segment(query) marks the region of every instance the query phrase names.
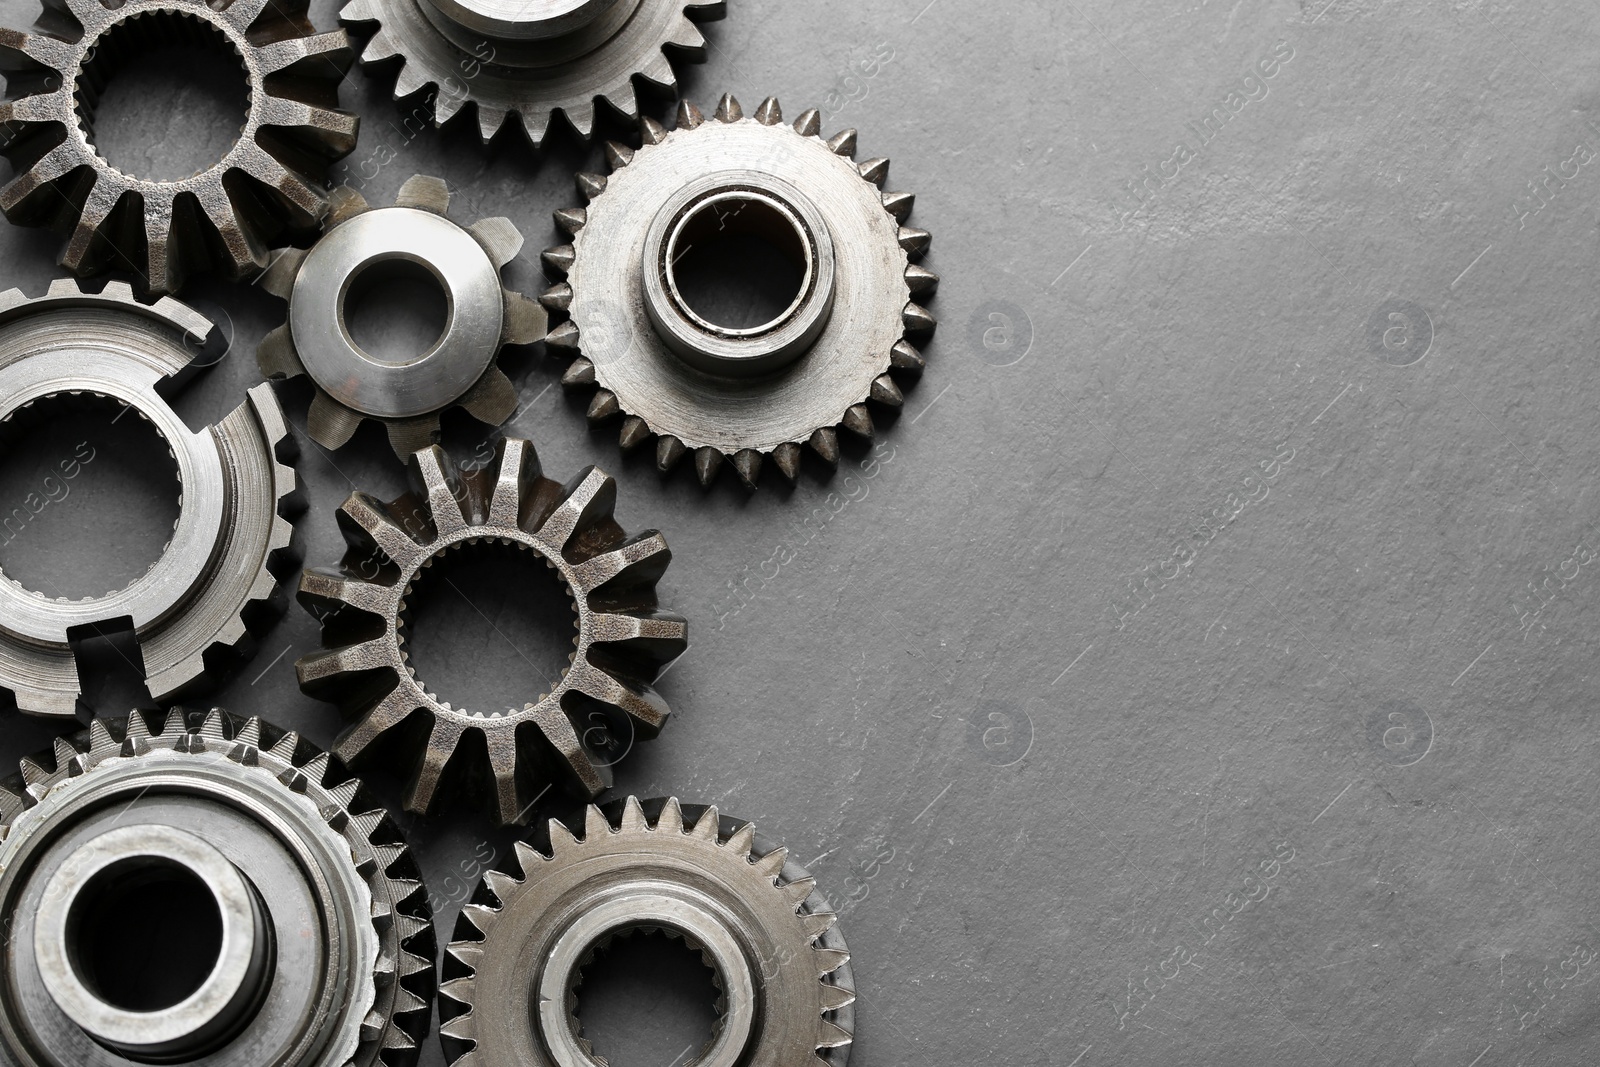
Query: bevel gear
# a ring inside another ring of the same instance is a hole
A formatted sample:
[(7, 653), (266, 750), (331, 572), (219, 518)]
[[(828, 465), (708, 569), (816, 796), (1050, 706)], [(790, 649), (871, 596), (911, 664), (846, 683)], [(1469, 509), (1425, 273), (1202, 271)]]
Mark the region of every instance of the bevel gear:
[[(0, 963), (0, 1066), (57, 1067), (62, 1064), (204, 1063), (208, 1067), (401, 1067), (415, 1063), (430, 1017), (435, 946), (426, 892), (399, 830), (360, 784), (315, 747), (253, 719), (173, 709), (163, 720), (136, 712), (124, 720), (95, 719), (85, 734), (55, 741), (53, 755), (28, 759), (0, 791), (0, 909), (9, 924)], [(118, 929), (148, 921), (139, 908), (174, 909), (183, 900), (190, 911), (161, 932), (168, 949), (150, 962), (126, 956), (138, 944)], [(191, 971), (193, 989), (174, 984)], [(204, 946), (208, 925), (219, 935)]]
[[(324, 651), (303, 657), (296, 666), (303, 691), (338, 703), (354, 721), (334, 745), (338, 755), (356, 764), (395, 744), (402, 759), (414, 764), (404, 806), (418, 813), (435, 809), (445, 782), (490, 807), (503, 825), (524, 821), (545, 784), (554, 782), (586, 801), (610, 786), (610, 764), (589, 750), (601, 723), (630, 739), (653, 739), (670, 713), (649, 683), (686, 648), (687, 624), (680, 616), (658, 609), (655, 586), (672, 557), (663, 537), (652, 529), (629, 538), (613, 518), (616, 482), (591, 465), (564, 486), (544, 476), (530, 443), (507, 438), (499, 444), (495, 463), (451, 480), (445, 455), (437, 446), (415, 453), (410, 466), (414, 491), (387, 506), (358, 491), (343, 504), (338, 517), (350, 549), (339, 572), (306, 570), (299, 591), (300, 603), (322, 619)], [(571, 662), (548, 692), (519, 708), (470, 710), (452, 705), (415, 676), (405, 642), (410, 600), (417, 579), (448, 553), (487, 550), (496, 544), (532, 553), (555, 571), (566, 586), (576, 617)]]
[[(306, 15), (308, 0), (239, 0), (214, 5), (191, 0), (130, 0), (116, 5), (95, 0), (47, 0), (34, 32), (0, 29), (0, 69), (6, 72), (6, 101), (0, 104), (0, 125), (8, 134), (0, 148), (18, 174), (0, 192), (0, 208), (14, 224), (54, 226), (71, 234), (59, 262), (81, 277), (101, 272), (127, 260), (151, 292), (176, 292), (189, 274), (211, 269), (234, 281), (252, 275), (267, 264), (267, 248), (313, 230), (326, 207), (325, 179), (328, 166), (349, 153), (357, 142), (358, 116), (338, 109), (337, 89), (354, 58), (344, 30), (315, 35)], [(247, 117), (238, 139), (222, 160), (179, 181), (147, 181), (111, 166), (95, 147), (93, 120), (106, 84), (128, 56), (161, 43), (187, 43), (216, 51), (239, 63), (249, 89)]]
[[(753, 489), (767, 456), (793, 482), (806, 445), (829, 466), (839, 462), (838, 425), (868, 439), (875, 433), (870, 405), (897, 411), (903, 404), (902, 384), (918, 377), (925, 362), (911, 341), (931, 334), (936, 322), (917, 301), (935, 292), (938, 277), (915, 263), (930, 246), (928, 233), (903, 225), (913, 207), (911, 194), (882, 192), (890, 164), (884, 158), (855, 163), (856, 132), (851, 129), (824, 140), (815, 109), (786, 126), (777, 100), (769, 98), (748, 118), (735, 98), (724, 95), (711, 122), (685, 100), (671, 132), (645, 116), (640, 150), (609, 143), (610, 177), (581, 172), (576, 184), (588, 207), (560, 210), (554, 218), (573, 240), (543, 254), (547, 270), (562, 280), (540, 297), (547, 309), (564, 317), (545, 339), (550, 349), (574, 357), (563, 381), (570, 388), (597, 388), (587, 414), (594, 425), (621, 416), (620, 444), (628, 452), (655, 436), (657, 466), (665, 474), (690, 452), (703, 486), (730, 460), (744, 486)], [(791, 256), (804, 280), (791, 305), (773, 321), (751, 329), (731, 329), (700, 317), (680, 290), (674, 268), (693, 242), (731, 231), (758, 236)]]
[(254, 638), (281, 608), (278, 579), (299, 566), (291, 517), (303, 504), (293, 467), (296, 445), (270, 386), (257, 385), (234, 411), (215, 425), (193, 432), (160, 391), (187, 376), (213, 324), (172, 297), (142, 304), (126, 283), (112, 282), (96, 295), (65, 279), (52, 283), (46, 296), (31, 300), (16, 289), (0, 294), (0, 427), (14, 427), (16, 416), (87, 395), (126, 404), (162, 436), (176, 465), (182, 507), (170, 540), (151, 569), (123, 589), (77, 601), (28, 589), (0, 573), (0, 689), (11, 691), (20, 710), (39, 715), (72, 716), (81, 690), (72, 641), (81, 632), (105, 634), (127, 620), (139, 645), (146, 684), (156, 700), (197, 692), (254, 651)]
[[(518, 404), (515, 387), (496, 363), (503, 346), (538, 342), (547, 324), (544, 310), (535, 302), (502, 286), (501, 270), (519, 254), (524, 238), (508, 218), (487, 218), (465, 228), (447, 218), (451, 195), (444, 180), (418, 175), (403, 184), (394, 206), (373, 208), (352, 188), (335, 190), (324, 235), (309, 249), (284, 249), (261, 278), (262, 287), (288, 302), (287, 321), (267, 335), (257, 351), (261, 371), (274, 381), (307, 374), (316, 386), (306, 425), (310, 437), (330, 450), (345, 445), (365, 418), (385, 425), (395, 456), (402, 459), (438, 440), (441, 411), (458, 405), (482, 422), (496, 427), (512, 415)], [(345, 300), (352, 286), (399, 264), (422, 267), (447, 295), (448, 320), (437, 342), (416, 358), (397, 360), (370, 355), (353, 340), (347, 324)]]
[(586, 808), (581, 839), (559, 821), (550, 821), (548, 851), (525, 840), (515, 844), (516, 868), (488, 873), (473, 900), (462, 911), (443, 966), (440, 1033), (448, 1061), (458, 1067), (589, 1067), (604, 1062), (581, 1034), (576, 1013), (580, 970), (601, 946), (628, 930), (659, 929), (681, 938), (710, 962), (723, 997), (714, 1036), (690, 1063), (700, 1067), (840, 1067), (849, 1057), (854, 995), (848, 952), (832, 912), (805, 870), (756, 834), (752, 825), (720, 817), (715, 807), (681, 806), (676, 799), (646, 802), (629, 797), (621, 807)]
[(398, 60), (394, 98), (405, 99), (431, 88), (433, 121), (442, 126), (474, 102), (481, 139), (486, 143), (508, 122), (519, 124), (534, 146), (540, 146), (558, 114), (581, 139), (589, 139), (600, 103), (632, 121), (639, 113), (634, 78), (658, 92), (674, 93), (677, 82), (669, 56), (695, 62), (705, 61), (705, 38), (695, 23), (723, 17), (725, 0), (349, 0), (340, 13), (346, 27), (377, 25), (361, 56), (363, 66)]

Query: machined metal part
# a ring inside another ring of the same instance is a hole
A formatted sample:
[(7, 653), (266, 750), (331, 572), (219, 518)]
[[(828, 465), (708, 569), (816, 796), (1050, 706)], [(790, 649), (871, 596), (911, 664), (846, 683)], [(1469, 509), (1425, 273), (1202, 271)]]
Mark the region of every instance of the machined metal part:
[[(668, 131), (647, 117), (641, 120), (641, 149), (609, 143), (610, 175), (579, 173), (576, 184), (588, 207), (558, 210), (555, 221), (573, 240), (544, 253), (546, 269), (562, 280), (540, 298), (559, 321), (545, 339), (551, 350), (573, 358), (563, 382), (572, 388), (596, 390), (587, 415), (597, 425), (621, 416), (620, 443), (625, 452), (655, 438), (657, 466), (665, 474), (691, 453), (700, 483), (709, 486), (726, 459), (751, 490), (767, 457), (793, 482), (805, 447), (833, 466), (839, 457), (838, 427), (868, 439), (875, 433), (871, 407), (897, 411), (903, 404), (902, 386), (920, 375), (925, 360), (911, 342), (931, 335), (936, 321), (920, 303), (937, 289), (938, 276), (916, 264), (931, 242), (928, 233), (906, 226), (914, 197), (882, 190), (890, 166), (884, 158), (855, 163), (855, 130), (824, 139), (815, 109), (786, 125), (776, 100), (769, 98), (749, 118), (733, 96), (724, 96), (710, 122), (688, 101), (679, 106), (676, 129)], [(674, 267), (693, 243), (729, 231), (759, 236), (792, 257), (804, 281), (790, 306), (770, 322), (746, 330), (723, 327), (697, 314), (680, 288)]]
[[(0, 786), (0, 906), (9, 926), (0, 958), (0, 1064), (9, 1067), (191, 1063), (220, 1067), (404, 1067), (415, 1062), (430, 1019), (435, 946), (426, 892), (399, 830), (357, 781), (311, 745), (253, 719), (174, 709), (163, 718), (94, 719), (85, 735), (56, 741), (53, 754), (22, 761), (19, 775)], [(153, 965), (136, 955), (147, 939), (126, 934), (151, 921), (171, 923), (160, 936), (169, 947)]]
[(193, 432), (159, 392), (158, 384), (183, 377), (213, 324), (173, 298), (142, 304), (125, 283), (110, 282), (100, 294), (85, 293), (71, 280), (60, 280), (40, 299), (28, 299), (17, 289), (0, 294), (0, 427), (34, 406), (67, 402), (77, 393), (119, 401), (149, 423), (165, 441), (177, 466), (182, 508), (166, 550), (147, 572), (122, 589), (77, 601), (27, 588), (0, 574), (0, 689), (11, 691), (19, 708), (34, 715), (73, 716), (81, 689), (71, 641), (77, 634), (106, 634), (130, 624), (141, 651), (147, 687), (157, 701), (200, 691), (254, 651), (254, 637), (282, 605), (278, 579), (299, 565), (290, 517), (302, 504), (294, 470), (295, 442), (269, 385), (257, 385), (232, 413), (215, 425)]
[[(126, 263), (139, 273), (150, 292), (176, 292), (189, 274), (211, 270), (236, 281), (266, 267), (269, 247), (313, 231), (326, 206), (325, 178), (328, 165), (348, 154), (357, 142), (358, 117), (338, 108), (338, 88), (354, 57), (344, 30), (316, 35), (306, 17), (307, 0), (239, 0), (219, 5), (187, 0), (127, 0), (119, 5), (92, 0), (49, 0), (34, 32), (0, 29), (0, 70), (5, 71), (7, 100), (0, 104), (0, 122), (9, 134), (0, 145), (17, 174), (0, 192), (0, 208), (14, 224), (54, 226), (70, 235), (59, 262), (82, 277)], [(126, 57), (164, 43), (186, 43), (216, 51), (239, 62), (250, 93), (246, 120), (232, 148), (212, 166), (179, 181), (152, 181), (122, 172), (107, 162), (94, 145), (94, 116), (101, 94)]]
[(752, 825), (720, 817), (715, 807), (681, 806), (676, 799), (643, 803), (630, 796), (622, 806), (587, 807), (581, 839), (560, 822), (550, 821), (548, 851), (524, 840), (515, 846), (517, 869), (489, 872), (473, 901), (463, 909), (444, 960), (440, 1032), (448, 1061), (459, 1067), (589, 1067), (603, 1062), (580, 1030), (576, 1008), (582, 968), (611, 939), (637, 929), (662, 930), (700, 950), (717, 977), (721, 1012), (711, 1039), (689, 1063), (697, 1067), (844, 1067), (852, 1039), (854, 993), (847, 949), (833, 913), (805, 870), (756, 834)]
[(725, 14), (725, 0), (351, 0), (341, 10), (341, 20), (349, 28), (376, 26), (361, 56), (363, 65), (398, 61), (395, 99), (406, 99), (432, 88), (432, 121), (441, 126), (475, 103), (480, 136), (486, 144), (505, 124), (519, 125), (535, 146), (541, 144), (559, 114), (580, 138), (590, 138), (599, 104), (630, 120), (639, 114), (634, 78), (658, 92), (673, 93), (677, 83), (670, 59), (703, 62), (706, 41), (695, 22), (719, 19)]
[[(610, 763), (591, 750), (590, 733), (603, 721), (634, 741), (656, 737), (670, 711), (649, 683), (688, 647), (685, 619), (658, 607), (655, 587), (672, 556), (661, 534), (652, 530), (628, 537), (612, 516), (617, 484), (592, 465), (564, 485), (544, 477), (532, 445), (520, 439), (504, 439), (493, 464), (452, 479), (444, 452), (436, 446), (412, 456), (413, 492), (387, 505), (357, 492), (339, 510), (340, 525), (351, 548), (338, 571), (306, 570), (299, 591), (300, 602), (322, 620), (324, 651), (306, 656), (296, 664), (301, 688), (310, 695), (338, 702), (353, 722), (334, 745), (339, 756), (357, 764), (400, 746), (399, 760), (414, 764), (404, 806), (419, 813), (436, 809), (446, 793), (459, 793), (491, 810), (502, 824), (522, 823), (546, 786), (552, 783), (587, 801), (610, 786)], [(571, 598), (576, 623), (569, 665), (547, 692), (517, 708), (462, 708), (432, 691), (413, 669), (406, 645), (413, 585), (450, 553), (495, 550), (531, 551), (559, 575)]]

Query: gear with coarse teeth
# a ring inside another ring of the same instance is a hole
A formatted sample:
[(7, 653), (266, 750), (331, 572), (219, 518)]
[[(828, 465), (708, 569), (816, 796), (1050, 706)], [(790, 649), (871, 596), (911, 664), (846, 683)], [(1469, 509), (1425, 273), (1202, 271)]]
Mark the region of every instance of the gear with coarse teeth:
[[(839, 427), (863, 439), (874, 436), (873, 408), (896, 413), (904, 404), (902, 388), (920, 376), (925, 358), (912, 343), (931, 336), (936, 320), (920, 303), (937, 289), (938, 276), (917, 264), (931, 243), (929, 233), (905, 225), (914, 203), (911, 194), (883, 191), (890, 163), (883, 158), (856, 163), (854, 129), (824, 139), (816, 109), (785, 125), (778, 101), (768, 98), (749, 117), (735, 98), (725, 94), (710, 121), (687, 100), (679, 105), (675, 130), (643, 117), (640, 149), (608, 143), (609, 175), (579, 173), (576, 183), (588, 206), (557, 211), (554, 220), (572, 239), (543, 253), (547, 273), (563, 279), (540, 297), (557, 322), (545, 339), (550, 352), (572, 359), (563, 381), (569, 388), (594, 390), (587, 417), (596, 426), (621, 417), (620, 446), (630, 452), (654, 438), (657, 467), (665, 474), (691, 453), (701, 485), (710, 485), (726, 460), (752, 491), (768, 457), (791, 483), (807, 448), (831, 468), (839, 463)], [(763, 326), (736, 329), (701, 317), (679, 284), (675, 268), (697, 241), (710, 242), (730, 232), (763, 240), (789, 253), (803, 281), (790, 307)]]
[(678, 86), (671, 60), (704, 62), (706, 40), (696, 23), (723, 18), (726, 0), (349, 0), (340, 13), (341, 21), (355, 32), (372, 31), (360, 59), (364, 66), (397, 63), (395, 98), (403, 101), (429, 90), (433, 123), (442, 126), (474, 104), (480, 137), (486, 145), (506, 124), (521, 128), (535, 147), (540, 146), (558, 117), (582, 140), (590, 138), (599, 105), (630, 122), (639, 116), (637, 87), (670, 96)]
[[(128, 1067), (147, 1062), (202, 1063), (215, 1067), (411, 1067), (431, 1020), (436, 948), (428, 896), (402, 834), (378, 802), (327, 753), (258, 719), (177, 709), (92, 721), (84, 734), (54, 741), (54, 752), (21, 760), (20, 773), (0, 785), (0, 902), (9, 933), (0, 956), (0, 1066), (57, 1067), (63, 1062)], [(168, 911), (205, 890), (221, 921), (216, 965), (200, 971), (197, 990), (136, 1009), (112, 997), (141, 974), (140, 998), (160, 997), (204, 933), (206, 915), (194, 914), (161, 934), (168, 946), (154, 965), (123, 959), (103, 992), (93, 972), (108, 948), (88, 954), (80, 942), (91, 924), (146, 922), (134, 909), (160, 889)], [(241, 950), (252, 965), (231, 972)]]
[[(517, 410), (516, 387), (496, 363), (504, 345), (530, 345), (540, 340), (548, 320), (541, 305), (503, 286), (500, 271), (520, 253), (524, 238), (508, 218), (486, 218), (464, 228), (447, 218), (451, 195), (443, 179), (418, 175), (404, 183), (393, 206), (374, 208), (349, 187), (335, 190), (323, 237), (309, 249), (290, 248), (278, 254), (259, 282), (263, 288), (288, 302), (288, 320), (265, 337), (257, 351), (261, 371), (272, 381), (307, 375), (316, 386), (306, 425), (309, 436), (330, 450), (346, 444), (365, 418), (384, 425), (396, 456), (402, 460), (439, 439), (441, 411), (458, 406), (489, 426), (499, 426)], [(365, 276), (396, 262), (423, 265), (446, 292), (450, 318), (440, 339), (417, 358), (402, 361), (378, 359), (366, 353), (351, 337), (344, 296)]]
[(452, 1067), (584, 1067), (605, 1062), (581, 1031), (577, 1009), (582, 968), (606, 943), (637, 930), (660, 930), (698, 950), (716, 975), (719, 1015), (711, 1038), (690, 1062), (701, 1067), (844, 1067), (852, 1044), (854, 988), (848, 953), (833, 912), (805, 869), (756, 833), (752, 824), (722, 817), (714, 806), (681, 805), (676, 798), (642, 802), (631, 796), (619, 804), (585, 808), (581, 829), (550, 820), (547, 843), (528, 837), (515, 845), (515, 866), (490, 871), (460, 916), (445, 955), (440, 992), (440, 1036)]
[[(601, 735), (642, 741), (657, 736), (670, 711), (650, 683), (687, 648), (687, 624), (681, 616), (658, 608), (656, 586), (672, 557), (664, 538), (653, 529), (629, 537), (612, 516), (617, 483), (592, 465), (564, 485), (543, 476), (537, 455), (527, 440), (503, 439), (492, 464), (452, 478), (446, 455), (438, 446), (417, 452), (411, 460), (412, 492), (388, 504), (355, 492), (337, 515), (350, 549), (338, 571), (306, 570), (298, 593), (301, 604), (322, 620), (324, 651), (305, 656), (296, 665), (302, 691), (339, 704), (351, 721), (334, 750), (353, 765), (375, 760), (412, 766), (405, 807), (420, 814), (437, 809), (446, 793), (461, 793), (506, 824), (521, 823), (550, 783), (588, 801), (611, 785), (611, 763), (592, 750)], [(406, 642), (415, 583), (448, 554), (492, 549), (530, 552), (556, 572), (568, 591), (577, 621), (568, 665), (545, 693), (516, 708), (463, 709), (431, 691), (414, 671)]]
[[(358, 117), (338, 108), (338, 87), (354, 58), (345, 31), (315, 34), (306, 16), (308, 0), (241, 0), (212, 4), (188, 0), (128, 0), (119, 4), (88, 0), (47, 0), (34, 32), (0, 29), (0, 68), (6, 75), (6, 99), (0, 106), (1, 150), (17, 173), (0, 191), (0, 208), (13, 224), (51, 226), (70, 235), (59, 263), (82, 277), (125, 265), (139, 273), (144, 288), (153, 293), (177, 292), (190, 274), (213, 271), (232, 281), (252, 276), (267, 265), (269, 248), (312, 232), (326, 207), (326, 169), (356, 146)], [(111, 166), (95, 146), (94, 118), (101, 95), (126, 58), (167, 43), (191, 44), (238, 62), (249, 88), (247, 115), (237, 140), (220, 160), (191, 176), (173, 181), (146, 180)]]

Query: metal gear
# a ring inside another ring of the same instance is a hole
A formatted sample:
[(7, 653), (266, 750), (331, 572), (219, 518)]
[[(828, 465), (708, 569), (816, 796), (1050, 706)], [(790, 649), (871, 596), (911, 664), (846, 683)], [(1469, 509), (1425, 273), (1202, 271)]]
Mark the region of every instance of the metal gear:
[[(493, 427), (513, 415), (518, 403), (514, 385), (495, 363), (503, 345), (533, 344), (545, 332), (546, 314), (536, 302), (502, 287), (500, 270), (518, 255), (524, 238), (507, 218), (488, 218), (464, 229), (447, 218), (451, 193), (442, 179), (416, 175), (404, 184), (393, 207), (371, 208), (354, 189), (335, 190), (325, 233), (311, 249), (287, 249), (279, 253), (259, 284), (288, 303), (288, 320), (265, 337), (257, 353), (262, 372), (275, 381), (305, 374), (316, 384), (306, 427), (310, 436), (329, 450), (345, 445), (365, 418), (384, 424), (397, 457), (403, 459), (439, 438), (441, 411), (457, 405)], [(353, 284), (398, 263), (422, 267), (448, 296), (449, 319), (441, 336), (424, 355), (403, 361), (380, 358), (361, 350), (347, 327), (345, 299)]]
[[(7, 1067), (58, 1067), (62, 1064), (202, 1063), (214, 1067), (400, 1067), (414, 1063), (429, 1022), (435, 949), (428, 901), (401, 834), (361, 785), (296, 735), (216, 711), (187, 714), (175, 708), (161, 721), (136, 712), (124, 722), (96, 718), (85, 735), (55, 741), (54, 755), (22, 760), (20, 776), (0, 787), (0, 903), (8, 928), (0, 958), (0, 1063)], [(167, 946), (154, 965), (140, 966), (138, 928), (151, 907), (175, 916), (160, 934)], [(170, 939), (193, 937), (191, 983), (176, 987), (185, 966)]]
[[(909, 340), (932, 334), (934, 317), (917, 302), (936, 290), (938, 276), (914, 263), (930, 245), (928, 233), (903, 225), (913, 207), (911, 194), (881, 192), (890, 165), (884, 158), (854, 163), (855, 130), (822, 139), (819, 112), (808, 110), (791, 126), (783, 124), (779, 103), (770, 97), (748, 119), (737, 100), (725, 94), (710, 122), (687, 100), (678, 107), (677, 128), (669, 132), (647, 117), (641, 120), (642, 149), (608, 144), (611, 175), (578, 174), (577, 185), (589, 206), (557, 211), (556, 222), (573, 240), (543, 254), (547, 270), (564, 279), (540, 298), (562, 320), (545, 339), (551, 349), (575, 357), (563, 380), (571, 388), (597, 388), (587, 416), (597, 425), (621, 415), (620, 445), (627, 452), (655, 437), (657, 466), (666, 473), (691, 451), (700, 483), (709, 485), (727, 458), (746, 487), (753, 489), (767, 456), (791, 482), (798, 474), (804, 445), (831, 466), (839, 460), (837, 425), (869, 439), (875, 431), (869, 403), (897, 411), (904, 402), (900, 384), (919, 376), (925, 360)], [(700, 318), (680, 291), (673, 267), (694, 241), (729, 230), (757, 235), (789, 253), (805, 277), (800, 291), (784, 314), (755, 329), (731, 329)]]
[(719, 817), (716, 807), (681, 806), (676, 799), (643, 803), (630, 796), (620, 810), (587, 807), (581, 840), (560, 822), (550, 821), (548, 852), (525, 841), (515, 845), (518, 870), (488, 872), (474, 899), (463, 910), (445, 957), (440, 1032), (448, 1061), (458, 1067), (500, 1067), (511, 1064), (545, 1067), (589, 1067), (604, 1062), (581, 1035), (575, 1009), (582, 968), (605, 943), (631, 929), (662, 929), (700, 950), (716, 974), (723, 1005), (715, 1033), (691, 1064), (697, 1067), (841, 1067), (849, 1059), (854, 995), (848, 952), (833, 914), (802, 867), (755, 834), (753, 825)]
[[(414, 492), (386, 505), (358, 492), (344, 503), (338, 516), (350, 549), (339, 572), (305, 571), (299, 601), (322, 620), (325, 651), (306, 656), (296, 664), (301, 687), (309, 695), (338, 702), (354, 721), (334, 745), (339, 756), (356, 764), (395, 743), (415, 766), (404, 801), (407, 810), (426, 813), (437, 806), (446, 778), (475, 801), (487, 802), (502, 824), (521, 823), (548, 781), (587, 801), (610, 786), (610, 764), (588, 748), (599, 722), (634, 740), (654, 738), (670, 713), (649, 683), (687, 647), (685, 619), (657, 607), (655, 586), (672, 557), (663, 537), (652, 529), (629, 538), (612, 517), (617, 484), (591, 465), (564, 486), (543, 476), (537, 456), (528, 441), (504, 439), (494, 463), (455, 482), (448, 478), (445, 453), (437, 447), (417, 452), (410, 463)], [(559, 574), (572, 599), (576, 625), (570, 664), (549, 692), (517, 709), (465, 710), (436, 695), (415, 675), (405, 643), (414, 582), (448, 553), (487, 550), (496, 544), (532, 553)]]
[(340, 13), (346, 27), (378, 24), (360, 59), (364, 65), (399, 59), (394, 97), (404, 99), (431, 88), (433, 123), (443, 126), (470, 102), (476, 104), (479, 132), (485, 144), (514, 116), (534, 146), (540, 146), (559, 112), (581, 139), (589, 139), (599, 102), (632, 121), (639, 114), (634, 78), (670, 95), (678, 84), (667, 52), (680, 59), (704, 62), (705, 39), (695, 22), (722, 18), (726, 0), (349, 0)]
[[(315, 35), (306, 16), (307, 0), (237, 0), (223, 5), (188, 0), (131, 0), (117, 5), (93, 0), (47, 0), (35, 32), (0, 29), (0, 69), (6, 72), (7, 101), (0, 103), (0, 122), (9, 135), (0, 148), (18, 174), (0, 193), (0, 208), (14, 224), (54, 226), (71, 234), (59, 262), (80, 277), (102, 272), (126, 258), (151, 292), (176, 292), (189, 274), (212, 269), (234, 281), (256, 273), (267, 264), (267, 248), (314, 229), (326, 206), (326, 168), (355, 148), (359, 119), (338, 107), (337, 88), (354, 59), (344, 30)], [(112, 167), (95, 148), (93, 121), (101, 94), (125, 57), (161, 42), (188, 43), (215, 50), (239, 62), (249, 89), (248, 116), (235, 144), (220, 161), (190, 177), (175, 181), (146, 181)]]
[(120, 401), (150, 423), (166, 442), (177, 467), (182, 506), (171, 538), (162, 556), (146, 573), (121, 590), (82, 600), (45, 596), (0, 573), (0, 689), (11, 691), (20, 710), (38, 715), (73, 716), (81, 689), (71, 639), (82, 627), (103, 634), (129, 619), (139, 645), (147, 687), (157, 701), (198, 691), (254, 650), (252, 638), (281, 606), (278, 577), (299, 566), (290, 515), (302, 505), (292, 464), (296, 446), (270, 387), (258, 384), (232, 413), (216, 425), (192, 432), (157, 387), (184, 376), (213, 324), (172, 298), (141, 304), (125, 283), (112, 282), (99, 294), (84, 293), (74, 281), (59, 280), (39, 299), (28, 299), (17, 289), (0, 294), (0, 427), (35, 405), (61, 403), (83, 394)]

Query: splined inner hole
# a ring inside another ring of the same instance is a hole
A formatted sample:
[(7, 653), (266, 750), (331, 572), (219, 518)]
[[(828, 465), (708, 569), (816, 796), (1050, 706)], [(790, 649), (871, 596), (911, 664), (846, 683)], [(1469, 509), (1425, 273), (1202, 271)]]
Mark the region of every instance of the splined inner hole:
[(154, 182), (178, 181), (205, 171), (221, 161), (237, 143), (247, 122), (251, 99), (247, 72), (236, 48), (224, 33), (206, 21), (177, 11), (159, 10), (129, 18), (107, 30), (93, 46), (77, 80), (75, 94), (80, 125), (100, 156), (124, 174)]
[(365, 267), (350, 280), (343, 299), (342, 317), (351, 341), (373, 361), (393, 365), (409, 364), (434, 350), (449, 326), (451, 311), (448, 296), (438, 276), (427, 267), (408, 259), (381, 260)]
[(731, 330), (752, 330), (776, 324), (795, 304), (805, 282), (806, 241), (790, 218), (765, 201), (752, 198), (717, 199), (701, 205), (684, 223), (669, 251), (669, 284), (674, 288), (680, 301), (706, 322)]
[(185, 866), (164, 858), (146, 856), (119, 861), (101, 870), (83, 887), (69, 909), (67, 924), (68, 950), (78, 977), (94, 994), (118, 1009), (137, 1012), (160, 1011), (177, 1005), (198, 990), (214, 970), (222, 949), (222, 917), (215, 897), (203, 881)]
[(171, 540), (182, 507), (178, 466), (165, 439), (141, 413), (111, 398), (81, 394), (47, 396), (19, 410), (0, 426), (0, 570), (22, 586), (50, 598), (83, 599), (126, 588), (153, 567)]
[(427, 691), (458, 710), (481, 715), (518, 711), (549, 693), (560, 681), (574, 651), (577, 628), (576, 606), (564, 580), (537, 552), (521, 545), (475, 540), (451, 548), (416, 576), (402, 606), (401, 634), (412, 671)]
[(720, 995), (716, 972), (696, 949), (690, 948), (682, 939), (651, 928), (625, 932), (598, 949), (579, 972), (576, 1009), (583, 1037), (591, 1042), (596, 1056), (603, 1057), (613, 1067), (669, 1067), (693, 1062), (715, 1037), (720, 1016)]

